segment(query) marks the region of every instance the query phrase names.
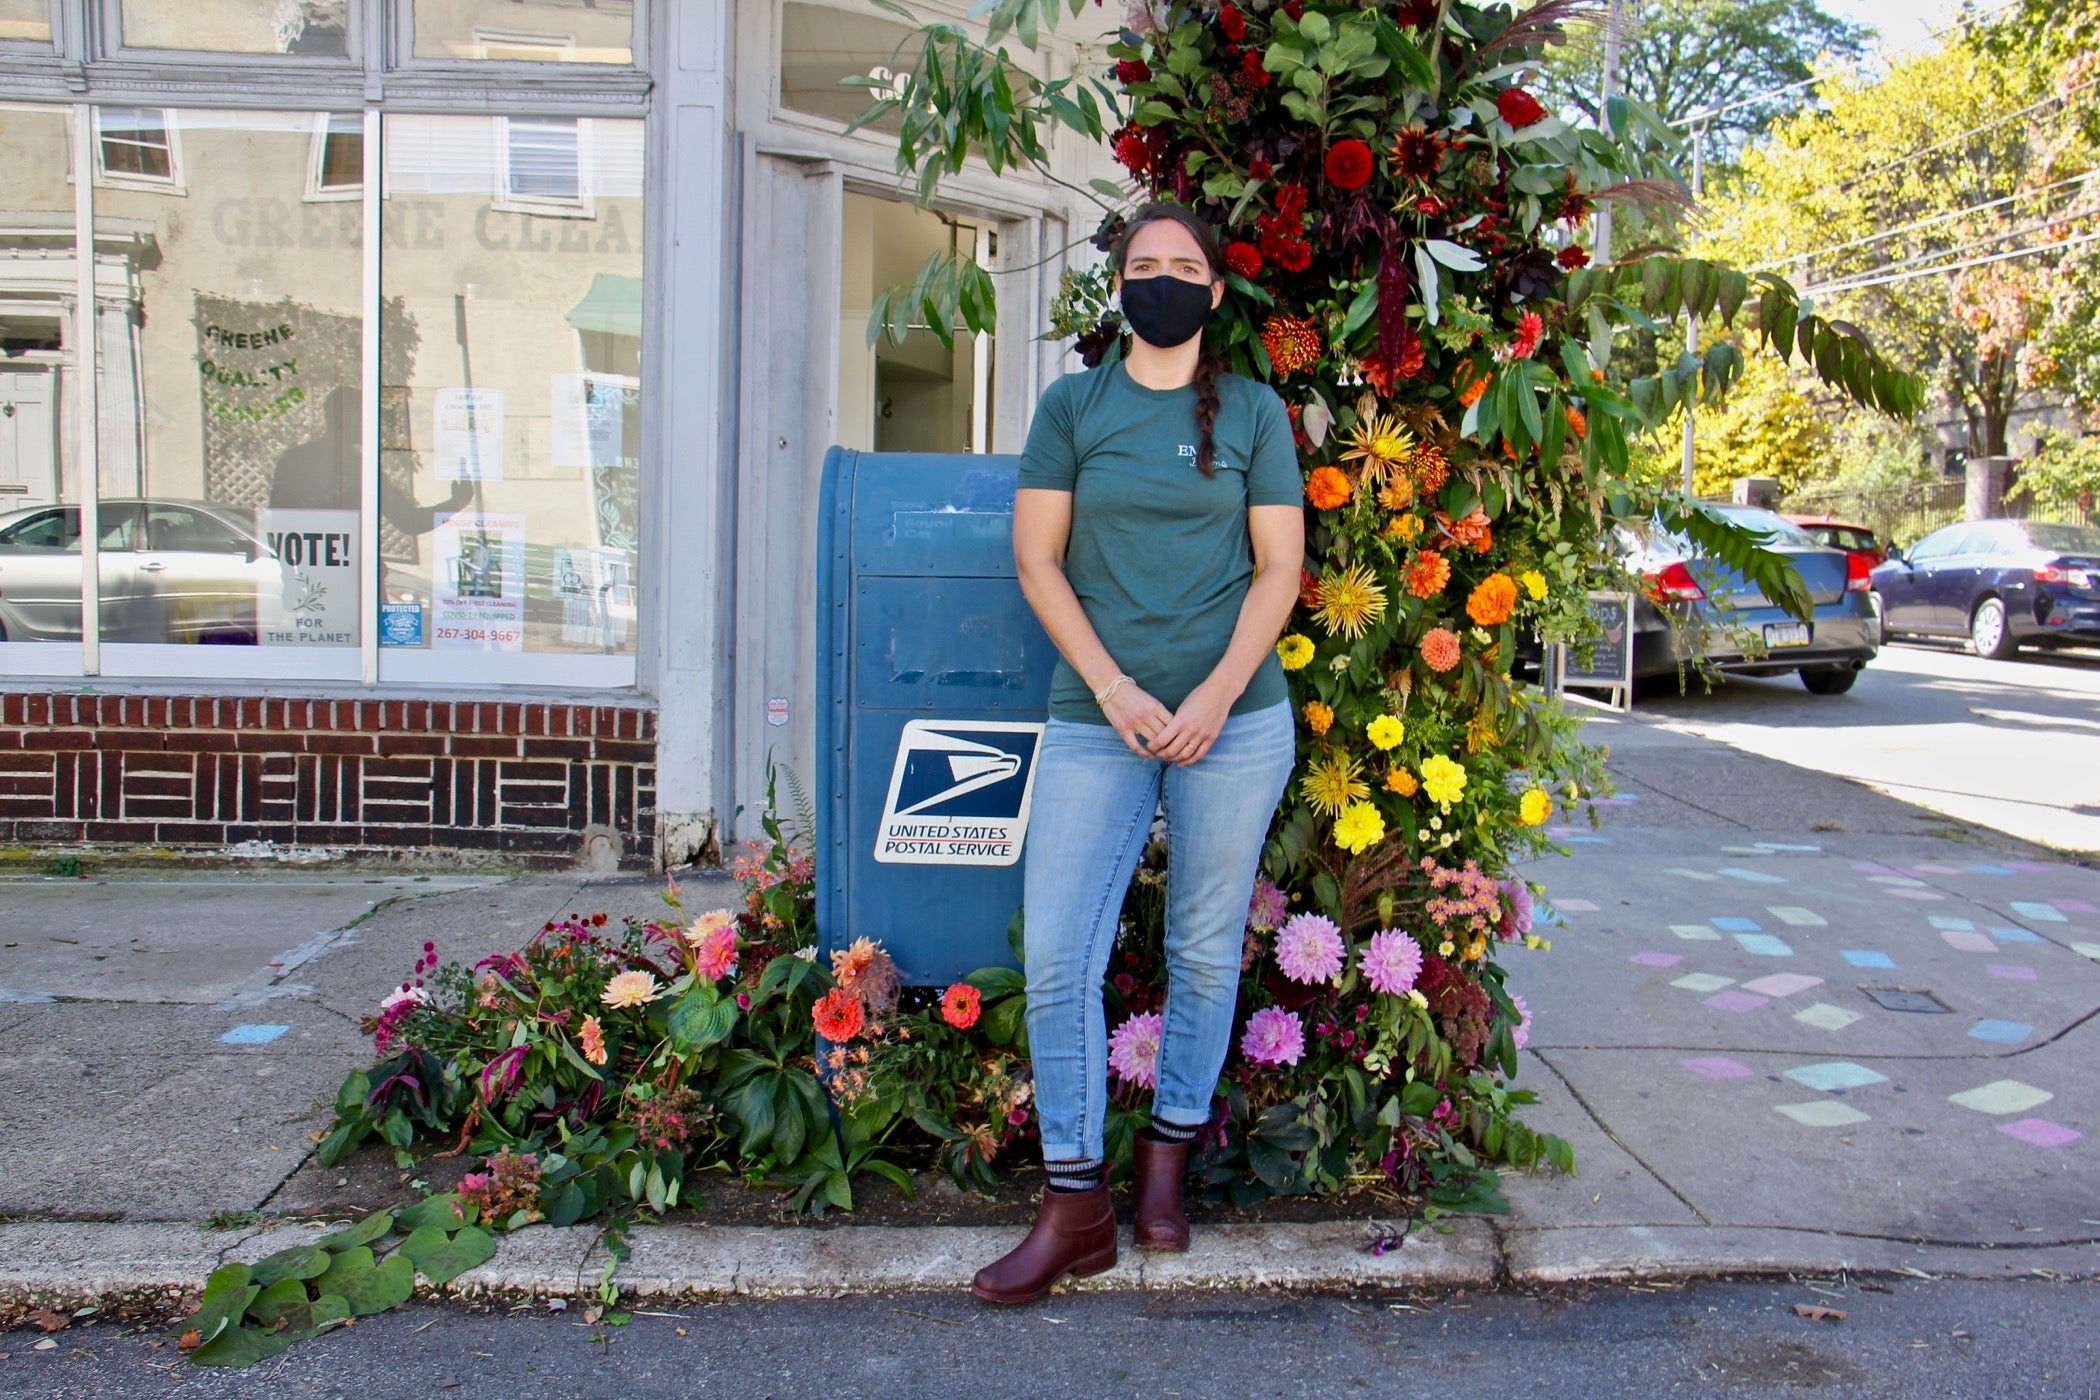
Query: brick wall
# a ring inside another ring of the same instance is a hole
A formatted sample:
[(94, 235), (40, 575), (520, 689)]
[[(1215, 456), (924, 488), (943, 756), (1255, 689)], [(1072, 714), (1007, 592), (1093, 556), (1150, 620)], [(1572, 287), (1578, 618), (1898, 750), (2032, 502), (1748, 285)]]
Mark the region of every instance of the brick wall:
[(612, 832), (622, 866), (647, 866), (654, 857), (655, 712), (637, 707), (431, 701), (84, 695), (0, 692), (0, 843), (35, 846), (80, 842), (214, 848), (248, 841), (380, 852), (465, 849), (510, 853), (541, 863), (567, 863), (584, 854), (587, 827)]

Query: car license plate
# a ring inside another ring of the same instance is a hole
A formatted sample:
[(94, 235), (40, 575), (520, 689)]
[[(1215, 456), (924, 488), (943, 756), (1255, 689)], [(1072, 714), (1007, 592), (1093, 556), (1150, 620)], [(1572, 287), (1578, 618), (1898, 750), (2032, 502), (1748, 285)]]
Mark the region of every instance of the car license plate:
[(1763, 630), (1764, 641), (1768, 648), (1775, 648), (1808, 645), (1811, 640), (1811, 629), (1807, 624), (1797, 623), (1765, 624)]

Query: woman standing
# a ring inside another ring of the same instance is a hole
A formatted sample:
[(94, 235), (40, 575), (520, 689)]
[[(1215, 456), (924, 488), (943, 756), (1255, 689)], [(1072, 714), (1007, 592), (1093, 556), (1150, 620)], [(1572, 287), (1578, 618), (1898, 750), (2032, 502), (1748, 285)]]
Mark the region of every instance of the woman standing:
[(1225, 292), (1222, 259), (1212, 229), (1180, 205), (1151, 204), (1129, 220), (1110, 257), (1133, 346), (1125, 359), (1053, 382), (1040, 402), (1022, 459), (1014, 516), (1014, 551), (1023, 592), (1059, 652), (1026, 841), (1024, 882), (1028, 1029), (1048, 1181), (1035, 1226), (1020, 1247), (977, 1273), (972, 1292), (985, 1301), (1018, 1304), (1043, 1296), (1060, 1277), (1098, 1274), (1116, 1262), (1116, 1226), (1103, 1173), (1107, 1051), (1101, 990), (1126, 888), (1162, 805), (1170, 850), (1165, 944), (1169, 974), (1151, 1125), (1136, 1143), (1136, 1243), (1150, 1250), (1188, 1247), (1182, 1188), (1191, 1140), (1206, 1121), (1234, 1022), (1246, 913), (1262, 844), (1293, 763), (1295, 739), (1286, 683), (1273, 649), (1297, 597), (1303, 548), (1302, 491), (1291, 426), (1282, 402), (1269, 387), (1225, 373), (1203, 343), (1203, 327)]

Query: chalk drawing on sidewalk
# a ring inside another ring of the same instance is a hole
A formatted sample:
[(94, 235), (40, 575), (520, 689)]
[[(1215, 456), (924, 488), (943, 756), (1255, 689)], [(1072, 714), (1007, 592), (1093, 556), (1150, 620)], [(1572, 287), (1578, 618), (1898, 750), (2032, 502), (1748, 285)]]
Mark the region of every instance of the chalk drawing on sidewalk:
[(2029, 1024), (1995, 1019), (1985, 1019), (1977, 1023), (1967, 1034), (1972, 1038), (1995, 1043), (2016, 1044), (2028, 1038), (2032, 1033), (2032, 1028)]
[(1833, 1033), (1844, 1029), (1864, 1018), (1862, 1013), (1819, 1001), (1792, 1016), (1797, 1022)]
[(2052, 1100), (2054, 1094), (2019, 1081), (2006, 1079), (1994, 1081), (1948, 1096), (1951, 1103), (1977, 1112), (1997, 1116), (2026, 1112)]
[(1842, 955), (1852, 967), (1869, 968), (1893, 969), (1896, 965), (1893, 959), (1885, 953), (1872, 950), (1845, 950)]
[(2078, 1131), (2045, 1119), (2029, 1118), (1996, 1126), (1999, 1132), (2036, 1146), (2051, 1148), (2064, 1146), (2083, 1137)]
[(1735, 979), (1708, 973), (1692, 973), (1674, 980), (1671, 986), (1705, 996), (1735, 984)]
[(1739, 990), (1728, 990), (1704, 999), (1704, 1004), (1717, 1010), (1737, 1014), (1744, 1014), (1758, 1009), (1769, 1004), (1769, 999)]
[(1846, 1104), (1831, 1099), (1775, 1106), (1775, 1111), (1804, 1126), (1821, 1128), (1842, 1127), (1870, 1121), (1870, 1116)]
[(1944, 930), (1941, 937), (1951, 947), (1962, 952), (1992, 953), (1998, 951), (1997, 945), (1989, 936), (1972, 931), (1954, 930)]
[(1734, 939), (1744, 951), (1756, 956), (1789, 957), (1794, 956), (1794, 950), (1782, 939), (1774, 935), (1737, 933)]
[(1722, 1056), (1686, 1058), (1679, 1063), (1691, 1073), (1710, 1080), (1729, 1080), (1755, 1077), (1755, 1071), (1734, 1059)]
[(1850, 1062), (1828, 1062), (1794, 1068), (1784, 1071), (1785, 1077), (1812, 1089), (1825, 1092), (1833, 1092), (1865, 1087), (1888, 1082), (1888, 1076), (1861, 1065)]
[(1769, 975), (1742, 985), (1745, 991), (1777, 999), (1781, 999), (1823, 984), (1823, 978), (1802, 974), (1785, 973)]

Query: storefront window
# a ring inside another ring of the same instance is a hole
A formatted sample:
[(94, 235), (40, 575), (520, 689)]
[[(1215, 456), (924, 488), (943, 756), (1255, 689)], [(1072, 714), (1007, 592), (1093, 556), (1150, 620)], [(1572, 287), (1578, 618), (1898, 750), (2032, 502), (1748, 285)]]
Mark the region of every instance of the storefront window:
[(51, 13), (49, 0), (0, 0), (0, 40), (19, 40), (49, 42), (52, 37), (50, 21)]
[[(518, 677), (603, 681), (616, 671), (630, 677), (634, 656), (643, 216), (643, 128), (639, 120), (389, 116), (382, 244), (382, 675), (403, 678), (486, 677), (490, 654), (516, 656), (497, 665)], [(588, 656), (617, 663), (572, 672), (534, 658)]]
[[(9, 153), (0, 166), (0, 644), (78, 642), (81, 637), (81, 481), (76, 462), (75, 352), (71, 312), (78, 286), (72, 185), (68, 182), (71, 113), (61, 108), (0, 106), (0, 149)], [(0, 670), (34, 668), (18, 657), (0, 663)], [(78, 665), (77, 647), (69, 664)]]
[[(106, 670), (222, 674), (354, 675), (359, 634), (360, 480), (361, 206), (353, 201), (315, 202), (308, 186), (317, 119), (311, 114), (106, 109), (97, 124), (110, 186), (94, 192), (103, 287), (95, 318), (100, 352), (101, 624)], [(137, 644), (214, 649), (217, 661), (123, 652)], [(113, 149), (144, 150), (119, 181)], [(164, 135), (165, 147), (138, 138), (143, 132)]]
[(138, 48), (265, 54), (289, 54), (339, 58), (347, 56), (348, 0), (175, 0), (122, 0), (122, 34), (125, 45)]
[(629, 64), (633, 61), (633, 0), (414, 0), (415, 54), (416, 58)]
[[(821, 5), (791, 0), (781, 8), (780, 104), (789, 110), (822, 117), (844, 124), (857, 119), (878, 97), (869, 88), (842, 86), (844, 79), (871, 78), (885, 84), (915, 64), (922, 41), (917, 31), (905, 24)], [(901, 118), (891, 117), (871, 124), (869, 129), (893, 133), (901, 128)]]

